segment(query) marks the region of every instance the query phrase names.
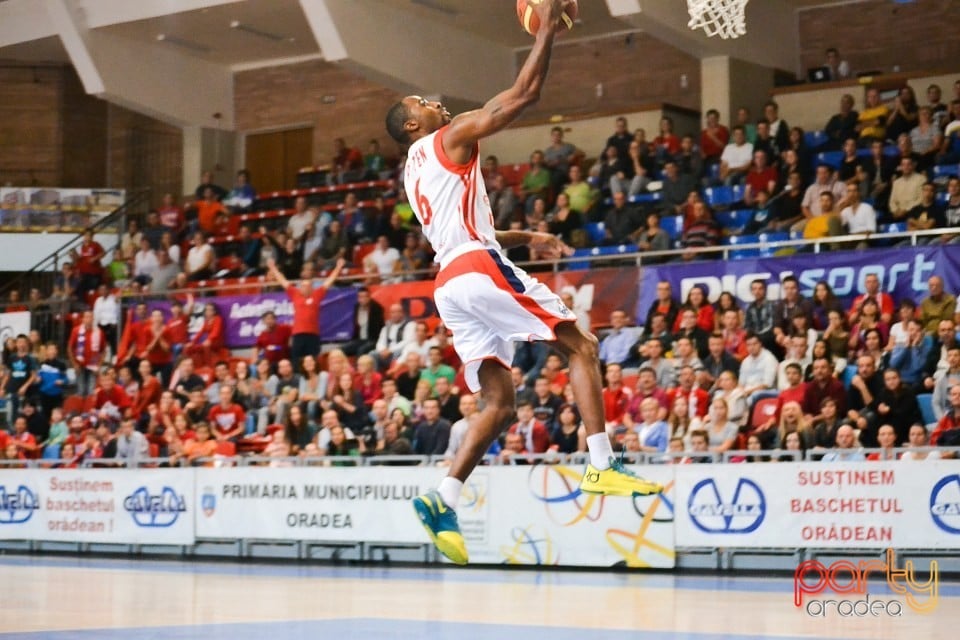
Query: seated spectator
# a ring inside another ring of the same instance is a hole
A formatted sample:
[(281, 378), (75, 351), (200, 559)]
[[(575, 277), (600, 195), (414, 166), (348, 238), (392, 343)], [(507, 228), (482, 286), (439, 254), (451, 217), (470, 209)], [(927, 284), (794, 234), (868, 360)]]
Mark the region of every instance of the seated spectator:
[(135, 463), (136, 460), (150, 458), (149, 443), (144, 434), (135, 429), (135, 420), (131, 419), (123, 419), (120, 425), (116, 440), (116, 459), (125, 461), (129, 463)]
[(726, 343), (723, 334), (715, 331), (708, 338), (708, 353), (701, 359), (703, 367), (698, 374), (698, 384), (705, 389), (711, 389), (723, 371), (730, 371), (735, 375), (739, 374), (740, 362), (726, 350)]
[(561, 192), (557, 197), (554, 209), (545, 216), (549, 226), (549, 233), (560, 236), (568, 245), (575, 247), (587, 246), (589, 242), (583, 230), (583, 220), (580, 213), (570, 208), (568, 195)]
[(719, 123), (720, 113), (715, 109), (709, 109), (706, 114), (706, 123), (700, 137), (700, 151), (705, 165), (715, 165), (720, 163), (720, 159), (723, 152), (730, 139), (730, 132), (727, 127)]
[(733, 126), (732, 135), (732, 142), (725, 147), (721, 155), (720, 166), (720, 178), (725, 184), (730, 185), (738, 184), (742, 181), (750, 167), (753, 158), (754, 146), (746, 140), (745, 130), (741, 125)]
[(882, 103), (879, 90), (873, 87), (867, 89), (865, 97), (865, 108), (859, 113), (857, 128), (861, 145), (867, 145), (876, 141), (883, 143), (888, 137), (886, 130), (887, 122), (890, 115), (890, 109)]
[(815, 182), (806, 189), (801, 205), (804, 220), (794, 225), (792, 230), (802, 230), (809, 221), (820, 216), (823, 211), (822, 207), (824, 203), (822, 197), (824, 193), (828, 193), (832, 196), (830, 205), (845, 206), (846, 189), (845, 184), (835, 179), (834, 171), (830, 166), (822, 164), (817, 166)]
[[(877, 232), (877, 213), (870, 204), (860, 201), (860, 190), (856, 184), (846, 184), (846, 200), (847, 205), (840, 213), (840, 219), (846, 233), (851, 235), (860, 234), (868, 235)], [(860, 244), (865, 247), (865, 243)]]
[(722, 453), (734, 447), (739, 430), (738, 425), (729, 418), (729, 410), (727, 400), (721, 397), (715, 397), (712, 401), (706, 416), (699, 420), (695, 419), (691, 425), (692, 430), (691, 437), (702, 429), (707, 433), (709, 450), (715, 453)]
[(924, 331), (929, 334), (935, 334), (941, 321), (947, 320), (952, 321), (957, 307), (957, 302), (954, 296), (945, 292), (943, 278), (935, 275), (928, 278), (928, 296), (921, 301), (919, 312), (919, 319)]
[(826, 453), (821, 459), (822, 462), (850, 462), (865, 461), (865, 456), (860, 450), (856, 448), (856, 434), (851, 426), (844, 424), (837, 429), (836, 436), (835, 447)]
[(212, 425), (214, 438), (218, 441), (230, 441), (235, 442), (245, 433), (246, 413), (242, 406), (234, 402), (234, 388), (228, 385), (221, 385), (219, 389), (219, 403), (211, 407), (206, 417), (208, 424)]
[(683, 214), (688, 201), (692, 194), (697, 193), (697, 182), (692, 176), (680, 172), (677, 163), (669, 160), (664, 166), (661, 193), (663, 210), (661, 214), (669, 216)]
[(614, 245), (624, 244), (630, 242), (631, 237), (641, 225), (641, 219), (639, 214), (632, 205), (627, 203), (626, 194), (622, 192), (615, 192), (612, 197), (612, 206), (605, 215), (604, 221), (605, 237), (605, 244)]
[(769, 164), (766, 152), (757, 149), (753, 154), (753, 160), (745, 177), (745, 183), (744, 200), (747, 205), (753, 205), (756, 200), (756, 194), (761, 191), (771, 194), (775, 192), (779, 179), (777, 169)]
[(749, 405), (746, 390), (742, 387), (736, 374), (732, 371), (724, 371), (719, 377), (712, 395), (713, 398), (722, 398), (727, 402), (728, 418), (739, 425), (745, 424), (748, 418)]
[[(602, 395), (606, 428), (609, 431), (623, 424), (623, 416), (627, 410), (633, 394), (631, 389), (623, 385), (623, 377), (621, 365), (614, 363), (607, 363), (605, 374), (606, 385), (603, 389)], [(518, 404), (522, 401), (518, 393)]]
[(930, 446), (928, 442), (928, 435), (926, 427), (921, 424), (915, 424), (910, 427), (908, 447), (913, 450), (903, 452), (899, 460), (906, 461), (934, 460), (941, 459), (941, 452), (937, 451), (920, 451), (915, 449), (921, 449)]
[(659, 126), (659, 134), (652, 142), (653, 152), (658, 165), (662, 166), (668, 158), (675, 156), (680, 150), (680, 138), (673, 132), (673, 120), (668, 116), (663, 116), (660, 121)]
[(640, 413), (641, 421), (633, 426), (633, 430), (638, 435), (640, 450), (649, 453), (661, 453), (666, 451), (669, 434), (669, 429), (667, 424), (661, 417), (660, 405), (655, 398), (650, 397), (643, 400), (640, 404)]
[[(681, 242), (685, 249), (705, 248), (718, 246), (721, 238), (722, 232), (719, 225), (713, 217), (712, 213), (705, 203), (699, 201), (694, 207), (695, 218), (692, 224), (684, 229)], [(700, 254), (696, 252), (688, 252), (683, 254), (684, 260), (692, 260), (698, 257), (710, 259), (712, 254)]]
[(649, 175), (653, 168), (651, 159), (645, 148), (645, 143), (635, 139), (630, 142), (625, 163), (624, 181), (627, 182), (627, 191), (628, 197), (632, 197), (646, 190), (651, 181)]
[(334, 143), (334, 152), (331, 164), (333, 168), (328, 178), (328, 182), (332, 184), (334, 180), (339, 184), (347, 184), (357, 182), (363, 179), (366, 170), (363, 155), (357, 148), (348, 147), (343, 138), (335, 138)]
[(923, 384), (927, 361), (934, 349), (933, 339), (923, 333), (923, 328), (920, 321), (914, 319), (908, 323), (908, 343), (902, 347), (894, 347), (890, 359), (890, 367), (898, 370), (905, 384), (921, 392), (925, 391)]
[(531, 154), (529, 163), (530, 167), (521, 180), (520, 197), (526, 211), (532, 209), (533, 203), (536, 198), (544, 198), (549, 197), (552, 178), (551, 171), (544, 165), (544, 155), (542, 151), (536, 150)]
[(494, 216), (496, 229), (501, 230), (507, 230), (516, 216), (519, 202), (513, 188), (506, 184), (506, 181), (503, 175), (498, 173), (494, 176), (492, 184), (488, 191), (488, 195)]
[(598, 198), (598, 193), (586, 182), (582, 178), (582, 173), (578, 165), (571, 166), (569, 175), (570, 179), (569, 183), (565, 186), (563, 192), (568, 196), (571, 209), (579, 212), (584, 216), (589, 218)]
[[(923, 421), (915, 393), (902, 381), (900, 373), (897, 369), (891, 368), (884, 371), (884, 387), (876, 396), (870, 408), (878, 416), (877, 424), (889, 424), (893, 426), (897, 434), (897, 443), (907, 441), (910, 425)], [(876, 432), (869, 429), (860, 433), (860, 440), (866, 446), (876, 446)]]
[(855, 324), (859, 321), (862, 308), (866, 300), (872, 300), (875, 304), (879, 313), (877, 320), (886, 323), (891, 321), (894, 309), (893, 297), (881, 290), (881, 284), (878, 274), (870, 273), (864, 277), (864, 292), (854, 298), (848, 313), (848, 319), (851, 324)]
[(440, 416), (440, 402), (434, 398), (428, 398), (423, 403), (423, 419), (415, 428), (413, 444), (413, 452), (418, 455), (443, 455), (449, 443), (451, 424)]
[(606, 148), (603, 156), (599, 162), (599, 174), (598, 178), (600, 189), (600, 196), (604, 198), (609, 197), (614, 193), (627, 194), (629, 186), (626, 177), (628, 167), (626, 158), (620, 157), (616, 146), (611, 145)]
[(764, 348), (758, 336), (754, 333), (748, 332), (746, 339), (747, 355), (741, 362), (740, 373), (740, 382), (748, 398), (748, 404), (752, 405), (759, 399), (765, 397), (775, 397), (777, 393), (775, 387), (778, 362), (774, 355)]
[(645, 334), (649, 336), (652, 332), (652, 321), (655, 315), (661, 315), (668, 329), (672, 331), (675, 326), (680, 310), (680, 304), (672, 295), (672, 285), (667, 281), (659, 281), (656, 287), (656, 299), (651, 305), (647, 311), (644, 328)]
[(364, 262), (364, 269), (366, 273), (375, 277), (380, 283), (387, 284), (395, 282), (394, 278), (394, 274), (397, 270), (400, 257), (400, 252), (396, 249), (389, 246), (389, 242), (387, 236), (380, 236), (377, 240), (376, 248), (365, 257)]
[(184, 352), (201, 366), (209, 366), (217, 360), (224, 347), (224, 323), (215, 304), (207, 303), (204, 308), (203, 323), (200, 328), (184, 348)]
[(287, 231), (289, 236), (300, 242), (304, 237), (308, 225), (317, 221), (318, 214), (315, 209), (308, 207), (307, 199), (302, 196), (298, 196), (294, 202), (294, 213), (287, 220)]
[[(671, 249), (671, 241), (667, 232), (660, 227), (660, 216), (655, 212), (649, 212), (646, 217), (646, 227), (635, 232), (636, 236), (636, 243), (639, 250), (657, 252), (667, 251)], [(664, 258), (655, 260), (645, 258), (645, 261), (651, 263), (661, 262), (668, 258)]]
[(830, 192), (824, 192), (819, 196), (820, 214), (807, 220), (803, 230), (803, 239), (814, 240), (839, 236), (843, 234), (841, 218), (834, 209), (834, 195)]
[(368, 144), (368, 153), (364, 155), (365, 178), (369, 180), (377, 180), (384, 179), (390, 176), (390, 171), (386, 165), (386, 161), (381, 152), (378, 139), (371, 139)]
[(682, 399), (688, 404), (688, 414), (692, 416), (703, 417), (707, 412), (710, 396), (705, 390), (696, 385), (696, 372), (693, 366), (686, 365), (679, 368), (677, 376), (677, 386), (667, 392), (669, 405), (673, 407), (676, 399)]
[(610, 320), (611, 329), (600, 342), (599, 351), (600, 362), (604, 365), (612, 363), (621, 365), (631, 359), (631, 348), (639, 337), (639, 330), (634, 327), (628, 326), (628, 317), (623, 310), (617, 309), (611, 313)]
[(186, 225), (185, 217), (182, 208), (176, 204), (176, 200), (172, 193), (166, 193), (163, 197), (161, 206), (158, 210), (158, 219), (161, 226), (167, 231), (169, 231), (174, 239), (179, 239)]
[(849, 342), (850, 351), (859, 354), (866, 346), (868, 336), (872, 330), (879, 333), (878, 344), (870, 347), (871, 353), (874, 348), (879, 350), (886, 344), (889, 333), (889, 327), (882, 319), (876, 299), (868, 297), (861, 302), (857, 323), (851, 327)]
[(237, 172), (235, 185), (221, 202), (235, 212), (244, 212), (249, 211), (257, 196), (256, 191), (250, 183), (250, 175), (248, 170), (244, 169)]
[(549, 433), (545, 425), (534, 418), (534, 408), (529, 402), (517, 405), (517, 422), (510, 426), (507, 433), (519, 435), (523, 439), (525, 451), (529, 453), (545, 453), (550, 445), (550, 438)]
[(194, 281), (203, 280), (211, 278), (213, 274), (213, 270), (216, 258), (215, 253), (212, 247), (208, 242), (206, 234), (202, 231), (198, 231), (194, 234), (193, 241), (193, 245), (187, 254), (184, 271), (189, 281)]
[(923, 186), (926, 182), (926, 177), (922, 174), (916, 172), (916, 163), (911, 157), (903, 157), (900, 162), (900, 169), (901, 175), (893, 180), (889, 201), (890, 221), (897, 222), (905, 220), (907, 213), (922, 202), (922, 192)]
[(934, 376), (935, 380), (932, 397), (932, 407), (934, 415), (938, 420), (950, 410), (949, 391), (953, 386), (960, 384), (960, 346), (956, 342), (947, 348), (946, 366), (942, 369), (938, 369)]
[(831, 117), (825, 127), (825, 133), (828, 138), (827, 147), (832, 150), (839, 150), (845, 141), (850, 138), (857, 139), (857, 123), (860, 115), (854, 108), (854, 97), (849, 94), (844, 94), (840, 101), (840, 111)]

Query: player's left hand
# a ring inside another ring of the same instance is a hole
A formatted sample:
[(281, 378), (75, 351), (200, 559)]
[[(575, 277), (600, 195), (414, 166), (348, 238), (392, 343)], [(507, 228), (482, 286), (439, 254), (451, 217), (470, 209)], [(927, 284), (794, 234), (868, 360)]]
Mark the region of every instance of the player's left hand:
[(554, 258), (567, 257), (573, 255), (574, 250), (557, 237), (548, 233), (536, 232), (532, 232), (530, 241), (528, 245), (544, 258)]

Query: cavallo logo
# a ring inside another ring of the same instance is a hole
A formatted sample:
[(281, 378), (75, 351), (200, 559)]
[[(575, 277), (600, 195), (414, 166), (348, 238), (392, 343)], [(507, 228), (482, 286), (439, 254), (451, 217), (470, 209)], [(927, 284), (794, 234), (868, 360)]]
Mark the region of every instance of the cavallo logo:
[(0, 525), (11, 524), (21, 524), (30, 520), (35, 512), (40, 509), (40, 502), (38, 496), (31, 489), (24, 485), (20, 485), (15, 488), (11, 489), (4, 485), (0, 485)]
[(765, 519), (767, 507), (765, 497), (758, 484), (748, 478), (722, 479), (720, 485), (715, 478), (708, 478), (696, 483), (689, 496), (687, 510), (693, 525), (705, 533), (720, 534), (746, 534), (755, 531)]
[(178, 519), (180, 514), (186, 512), (186, 503), (184, 497), (171, 488), (166, 486), (157, 494), (153, 496), (145, 486), (139, 488), (123, 500), (124, 509), (128, 512), (138, 527), (163, 528), (172, 526)]

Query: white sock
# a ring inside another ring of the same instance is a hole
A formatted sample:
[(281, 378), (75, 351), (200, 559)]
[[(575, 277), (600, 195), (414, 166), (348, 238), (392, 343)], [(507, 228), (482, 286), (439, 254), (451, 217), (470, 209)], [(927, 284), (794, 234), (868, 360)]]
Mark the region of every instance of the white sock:
[(586, 439), (591, 464), (597, 469), (602, 471), (610, 468), (610, 459), (614, 456), (608, 435), (604, 432), (600, 432), (589, 436)]
[(456, 510), (463, 486), (463, 482), (451, 476), (446, 476), (440, 483), (437, 489), (447, 507)]

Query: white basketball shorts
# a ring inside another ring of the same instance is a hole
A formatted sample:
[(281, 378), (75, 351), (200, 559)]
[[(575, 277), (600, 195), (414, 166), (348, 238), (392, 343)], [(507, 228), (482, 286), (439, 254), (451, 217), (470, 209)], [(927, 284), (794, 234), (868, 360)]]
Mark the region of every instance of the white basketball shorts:
[(492, 359), (509, 369), (512, 362), (514, 341), (556, 340), (555, 328), (559, 322), (575, 320), (575, 316), (550, 289), (521, 270), (495, 250), (475, 250), (457, 257), (437, 274), (434, 297), (440, 317), (453, 336), (453, 344), (465, 367), (465, 379), (471, 392), (479, 391), (478, 369), (483, 360)]

